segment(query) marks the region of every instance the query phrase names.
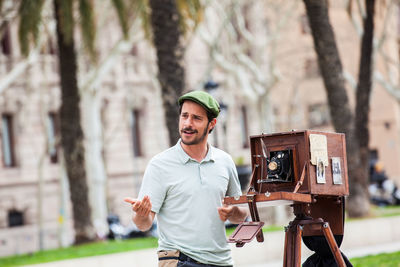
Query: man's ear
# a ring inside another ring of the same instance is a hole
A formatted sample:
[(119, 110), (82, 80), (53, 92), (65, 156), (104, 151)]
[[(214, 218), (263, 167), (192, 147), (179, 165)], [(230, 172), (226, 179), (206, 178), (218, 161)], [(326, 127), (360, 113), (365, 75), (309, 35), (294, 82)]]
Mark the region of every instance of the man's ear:
[(210, 126), (211, 126), (210, 130), (214, 129), (215, 126), (217, 122), (216, 118), (213, 118), (210, 122)]

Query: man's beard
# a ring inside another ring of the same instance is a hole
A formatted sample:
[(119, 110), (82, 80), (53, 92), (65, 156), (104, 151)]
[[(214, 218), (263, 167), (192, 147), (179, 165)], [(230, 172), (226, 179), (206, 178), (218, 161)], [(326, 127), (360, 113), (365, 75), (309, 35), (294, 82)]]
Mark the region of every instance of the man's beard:
[(188, 142), (183, 140), (182, 136), (182, 132), (185, 131), (193, 131), (194, 133), (198, 133), (198, 131), (191, 128), (183, 128), (180, 132), (181, 140), (183, 144), (188, 145), (195, 145), (201, 143), (207, 135), (208, 131), (208, 127), (209, 123), (208, 123), (204, 130), (203, 134), (199, 137), (198, 137), (193, 140)]

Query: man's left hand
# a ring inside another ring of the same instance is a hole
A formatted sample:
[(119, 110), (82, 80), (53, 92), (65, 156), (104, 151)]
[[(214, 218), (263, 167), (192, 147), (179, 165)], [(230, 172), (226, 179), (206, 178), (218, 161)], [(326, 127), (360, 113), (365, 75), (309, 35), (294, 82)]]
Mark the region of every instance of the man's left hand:
[(218, 208), (218, 212), (221, 220), (224, 221), (225, 221), (234, 214), (236, 206), (228, 206), (230, 205), (223, 204), (223, 206), (219, 207)]

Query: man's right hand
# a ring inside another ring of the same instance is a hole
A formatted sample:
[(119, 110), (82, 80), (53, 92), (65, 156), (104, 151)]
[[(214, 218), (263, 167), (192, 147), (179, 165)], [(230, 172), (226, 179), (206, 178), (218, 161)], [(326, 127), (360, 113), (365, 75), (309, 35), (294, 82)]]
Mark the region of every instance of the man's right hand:
[(132, 205), (132, 209), (135, 213), (133, 217), (134, 222), (140, 230), (145, 231), (149, 229), (155, 216), (155, 213), (151, 211), (152, 205), (149, 196), (144, 196), (142, 200), (140, 200), (128, 197), (125, 198), (124, 201), (131, 204)]
[(130, 203), (132, 206), (133, 211), (139, 216), (142, 217), (146, 217), (150, 214), (152, 205), (149, 196), (144, 196), (142, 200), (135, 199), (128, 197), (124, 199), (124, 201)]

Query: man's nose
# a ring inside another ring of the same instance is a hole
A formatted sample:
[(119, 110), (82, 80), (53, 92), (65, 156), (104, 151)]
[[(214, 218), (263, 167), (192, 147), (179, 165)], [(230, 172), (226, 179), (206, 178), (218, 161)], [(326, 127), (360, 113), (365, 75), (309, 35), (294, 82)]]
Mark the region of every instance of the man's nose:
[(184, 120), (184, 124), (185, 126), (189, 126), (192, 125), (193, 119), (190, 117), (189, 117)]

